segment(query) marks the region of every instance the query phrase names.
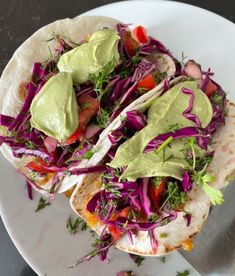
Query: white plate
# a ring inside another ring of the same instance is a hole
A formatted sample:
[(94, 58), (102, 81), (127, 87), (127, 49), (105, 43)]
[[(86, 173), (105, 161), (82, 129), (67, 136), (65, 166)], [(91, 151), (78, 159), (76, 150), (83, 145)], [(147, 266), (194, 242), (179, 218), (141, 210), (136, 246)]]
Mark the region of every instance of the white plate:
[[(134, 270), (139, 275), (145, 276), (156, 275), (175, 275), (177, 271), (182, 271), (189, 268), (192, 276), (199, 275), (178, 253), (168, 255), (166, 264), (162, 264), (155, 258), (149, 258), (138, 270), (126, 254), (113, 249), (110, 254), (111, 262), (102, 264), (96, 259), (88, 263), (84, 263), (72, 270), (66, 269), (66, 266), (90, 251), (92, 239), (88, 233), (81, 233), (71, 237), (66, 228), (66, 220), (72, 212), (69, 207), (68, 200), (63, 196), (59, 196), (52, 205), (38, 213), (34, 213), (38, 198), (31, 202), (27, 199), (23, 180), (15, 171), (7, 161), (0, 157), (0, 168), (1, 182), (0, 189), (0, 211), (7, 230), (19, 251), (26, 260), (39, 275), (56, 276), (79, 275), (108, 275), (114, 275), (118, 271), (123, 269)], [(234, 83), (235, 61), (234, 51), (235, 47), (235, 31), (234, 24), (215, 14), (189, 5), (165, 1), (132, 1), (112, 4), (95, 9), (85, 14), (111, 16), (127, 23), (141, 24), (147, 27), (150, 34), (164, 42), (172, 51), (175, 56), (180, 59), (182, 51), (189, 57), (197, 60), (204, 68), (211, 67), (216, 74), (215, 78), (226, 90), (230, 92), (229, 97), (235, 100)]]

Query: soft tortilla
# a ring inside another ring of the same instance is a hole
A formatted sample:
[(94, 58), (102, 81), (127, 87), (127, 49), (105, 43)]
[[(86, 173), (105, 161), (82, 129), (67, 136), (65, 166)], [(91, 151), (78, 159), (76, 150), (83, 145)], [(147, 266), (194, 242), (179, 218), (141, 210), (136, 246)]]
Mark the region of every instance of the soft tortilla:
[[(21, 84), (28, 81), (31, 74), (32, 67), (34, 62), (38, 61), (42, 62), (48, 59), (49, 56), (48, 45), (45, 41), (49, 39), (53, 33), (63, 35), (77, 42), (83, 41), (88, 35), (101, 28), (106, 27), (114, 29), (119, 21), (113, 18), (98, 16), (79, 16), (72, 19), (66, 18), (68, 19), (59, 20), (45, 26), (37, 31), (18, 48), (6, 67), (2, 75), (0, 82), (0, 96), (2, 100), (0, 103), (0, 114), (10, 115), (14, 117), (18, 114), (22, 105), (22, 97), (19, 90)], [(3, 144), (0, 149), (1, 151), (8, 160), (25, 175), (30, 176), (31, 171), (24, 166), (33, 158), (31, 157), (15, 158), (12, 154), (11, 148), (7, 145)], [(160, 69), (166, 71), (169, 78), (174, 75), (176, 69), (173, 60), (167, 55), (158, 53), (161, 64)], [(58, 188), (57, 192), (60, 193), (64, 192), (80, 182), (81, 176), (60, 177), (61, 184)], [(132, 106), (139, 103), (150, 97), (162, 88), (163, 84), (161, 84), (135, 101)], [(33, 180), (37, 183), (44, 183), (39, 185), (41, 188), (45, 189), (49, 188), (52, 180), (52, 178), (45, 182), (42, 177), (37, 177)], [(100, 135), (100, 142), (108, 135), (107, 134), (118, 121), (118, 119), (113, 121), (107, 129)], [(75, 168), (90, 166), (91, 163), (88, 164), (88, 160), (84, 160)], [(54, 42), (50, 42), (50, 47), (53, 53), (55, 46)], [(95, 155), (98, 161), (92, 162), (96, 164), (101, 160)], [(99, 152), (98, 156), (103, 157), (103, 153)]]
[[(183, 217), (185, 213), (179, 211), (178, 216), (175, 220), (164, 226), (154, 229), (154, 235), (158, 243), (158, 249), (157, 254), (154, 254), (150, 241), (149, 235), (147, 231), (139, 231), (137, 236), (133, 237), (133, 243), (132, 245), (126, 235), (116, 243), (116, 247), (127, 252), (141, 255), (152, 256), (158, 256), (180, 248), (182, 243), (197, 234), (201, 229), (208, 215), (210, 207), (210, 200), (200, 187), (195, 186), (189, 195), (190, 199), (185, 205), (185, 211), (190, 212), (192, 215), (191, 223), (187, 228), (185, 220)], [(235, 160), (234, 156), (235, 144), (234, 140), (235, 134), (235, 105), (229, 101), (227, 107), (228, 111), (226, 117), (226, 124), (219, 129), (214, 138), (214, 143), (215, 157), (210, 166), (210, 170), (216, 178), (215, 182), (211, 184), (213, 187), (222, 188), (229, 182), (229, 176), (234, 175), (235, 169)], [(89, 223), (89, 212), (85, 210), (87, 202), (99, 191), (101, 186), (99, 174), (85, 176), (80, 187), (78, 185), (71, 197), (71, 205), (76, 214), (81, 217)], [(99, 223), (91, 227), (99, 234), (102, 232), (104, 225)], [(163, 238), (159, 238), (161, 233), (166, 233), (167, 237)], [(138, 109), (140, 106), (134, 108)]]

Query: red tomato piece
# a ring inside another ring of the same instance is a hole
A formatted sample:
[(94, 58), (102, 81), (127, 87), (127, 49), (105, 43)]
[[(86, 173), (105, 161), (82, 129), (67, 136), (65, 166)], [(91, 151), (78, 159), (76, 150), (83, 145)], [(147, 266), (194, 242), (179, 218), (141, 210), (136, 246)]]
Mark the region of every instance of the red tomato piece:
[(155, 79), (154, 78), (153, 74), (149, 74), (138, 82), (138, 87), (143, 89), (150, 90), (154, 88), (157, 84)]
[(67, 145), (75, 143), (75, 142), (83, 137), (84, 137), (86, 130), (86, 126), (90, 119), (98, 112), (99, 108), (99, 103), (98, 99), (96, 99), (86, 94), (82, 94), (78, 99), (78, 104), (80, 105), (79, 114), (79, 126), (77, 130), (70, 136), (64, 144)]
[(162, 181), (161, 181), (159, 186), (154, 185), (154, 182), (151, 186), (150, 193), (152, 200), (156, 202), (157, 203), (159, 203), (165, 190), (165, 189), (167, 182), (167, 178), (163, 178)]
[(35, 160), (30, 162), (25, 166), (28, 168), (34, 171), (41, 173), (49, 173), (56, 172), (52, 169), (50, 169), (49, 164), (50, 163), (48, 163), (43, 160), (39, 158), (35, 158), (37, 159), (33, 159)]
[(122, 234), (117, 227), (109, 225), (108, 228), (109, 232), (113, 238), (114, 241), (116, 241), (120, 239), (122, 235)]
[(143, 44), (147, 43), (149, 39), (147, 34), (147, 30), (142, 26), (138, 26), (134, 28), (133, 31), (132, 30), (134, 36), (136, 40)]
[(86, 132), (85, 127), (81, 126), (79, 126), (77, 130), (68, 138), (64, 144), (65, 145), (69, 145), (74, 143), (81, 138), (84, 137), (85, 133)]
[(209, 82), (206, 88), (206, 94), (208, 97), (212, 96), (217, 90), (218, 88), (210, 79)]
[(132, 37), (131, 32), (127, 31), (124, 35), (123, 42), (124, 42), (124, 46), (126, 50), (128, 55), (130, 56), (134, 56), (135, 55), (137, 50), (139, 47), (139, 43)]
[(92, 97), (87, 94), (82, 94), (78, 99), (78, 104), (80, 105), (79, 116), (79, 121), (80, 125), (86, 125), (93, 116), (98, 112), (99, 108), (99, 100)]
[(119, 216), (127, 217), (130, 209), (130, 207), (127, 207), (125, 208), (121, 211)]

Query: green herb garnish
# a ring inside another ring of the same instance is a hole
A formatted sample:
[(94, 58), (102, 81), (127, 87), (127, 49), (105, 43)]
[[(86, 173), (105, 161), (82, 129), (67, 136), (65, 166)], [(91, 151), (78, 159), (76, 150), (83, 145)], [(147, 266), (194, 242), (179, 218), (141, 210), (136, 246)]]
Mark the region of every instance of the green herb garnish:
[(165, 72), (156, 72), (154, 75), (154, 79), (155, 79), (157, 83), (159, 83), (164, 79), (167, 77), (167, 73)]
[(165, 132), (174, 132), (179, 129), (179, 124), (175, 123), (177, 124), (173, 124), (169, 126)]
[(182, 272), (177, 272), (176, 276), (188, 276), (190, 274), (189, 270), (186, 270)]
[(87, 230), (87, 224), (83, 219), (77, 218), (74, 222), (73, 220), (71, 216), (70, 216), (67, 221), (67, 222), (66, 226), (70, 233), (71, 234), (73, 235), (77, 233), (79, 229), (80, 230), (83, 231)]
[(39, 210), (46, 208), (44, 207), (48, 206), (52, 204), (41, 197), (39, 200), (38, 205), (35, 211), (36, 212), (41, 211)]
[(169, 206), (169, 208), (174, 210), (178, 208), (187, 201), (187, 193), (181, 191), (179, 186), (177, 182), (173, 182), (171, 181), (167, 183), (167, 189), (165, 192), (165, 199), (160, 209), (161, 210), (164, 206), (167, 203)]
[(216, 104), (221, 104), (223, 99), (222, 96), (218, 95), (219, 94), (214, 94), (211, 98), (212, 102), (214, 102)]
[(143, 57), (137, 55), (133, 57), (132, 56), (132, 61), (134, 65), (137, 65), (142, 61)]
[(210, 174), (205, 172), (207, 165), (205, 165), (205, 166), (201, 171), (197, 172), (195, 172), (193, 178), (194, 180), (202, 189), (209, 197), (212, 204), (215, 205), (221, 205), (224, 201), (223, 195), (221, 191), (220, 190), (213, 187), (208, 184), (215, 181), (215, 177)]
[(96, 152), (92, 149), (90, 150), (88, 150), (88, 151), (84, 153), (83, 158), (86, 159), (91, 159), (92, 157), (95, 153)]
[(95, 91), (96, 91), (98, 97), (101, 99), (107, 91), (106, 90), (104, 87), (109, 81), (108, 77), (109, 75), (113, 70), (116, 64), (116, 63), (115, 59), (113, 59), (105, 65), (102, 69), (101, 71), (100, 71), (96, 74), (91, 74), (89, 77), (89, 79), (93, 82)]
[(188, 57), (184, 55), (184, 52), (182, 52), (181, 57), (181, 64), (184, 65), (185, 65), (185, 61), (187, 58)]
[(166, 263), (166, 257), (164, 256), (160, 256), (162, 257), (159, 257), (160, 262), (162, 263)]
[(174, 138), (171, 136), (167, 138), (159, 147), (160, 148), (158, 148), (154, 151), (158, 154), (160, 152), (168, 145), (172, 142)]
[(101, 108), (100, 108), (99, 112), (96, 118), (97, 124), (102, 128), (106, 128), (108, 124), (109, 120), (109, 115), (107, 111), (105, 109)]

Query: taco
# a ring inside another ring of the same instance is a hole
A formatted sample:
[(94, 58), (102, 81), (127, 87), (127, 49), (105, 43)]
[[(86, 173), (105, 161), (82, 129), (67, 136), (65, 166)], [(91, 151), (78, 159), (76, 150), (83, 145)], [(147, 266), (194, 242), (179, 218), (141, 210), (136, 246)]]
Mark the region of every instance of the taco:
[(201, 230), (207, 218), (211, 205), (219, 205), (223, 203), (223, 195), (220, 189), (226, 186), (234, 175), (235, 166), (234, 151), (234, 134), (235, 114), (234, 104), (226, 100), (226, 95), (221, 86), (211, 79), (212, 74), (209, 70), (203, 73), (199, 64), (190, 59), (183, 68), (180, 76), (169, 82), (169, 86), (134, 106), (129, 106), (122, 112), (116, 125), (109, 128), (106, 138), (101, 142), (102, 154), (89, 160), (90, 164), (103, 166), (103, 172), (84, 176), (80, 185), (76, 187), (71, 197), (71, 205), (75, 212), (86, 221), (88, 225), (100, 235), (100, 239), (93, 252), (73, 265), (89, 259), (95, 255), (99, 255), (102, 261), (106, 258), (109, 247), (114, 245), (119, 249), (133, 254), (145, 256), (158, 256), (182, 247), (187, 250), (191, 250), (193, 246), (192, 238)]
[(101, 166), (88, 167), (88, 161), (97, 152), (93, 148), (97, 141), (106, 137), (106, 129), (108, 125), (115, 125), (117, 116), (129, 105), (147, 98), (156, 93), (171, 79), (177, 75), (177, 69), (180, 65), (163, 44), (148, 35), (145, 29), (139, 25), (131, 31), (127, 26), (112, 18), (95, 16), (83, 16), (72, 19), (59, 20), (44, 27), (35, 33), (19, 47), (3, 72), (0, 83), (0, 118), (1, 134), (0, 138), (1, 150), (5, 156), (27, 179), (28, 187), (32, 187), (45, 195), (66, 191), (78, 183), (82, 173), (89, 173), (103, 171)]

